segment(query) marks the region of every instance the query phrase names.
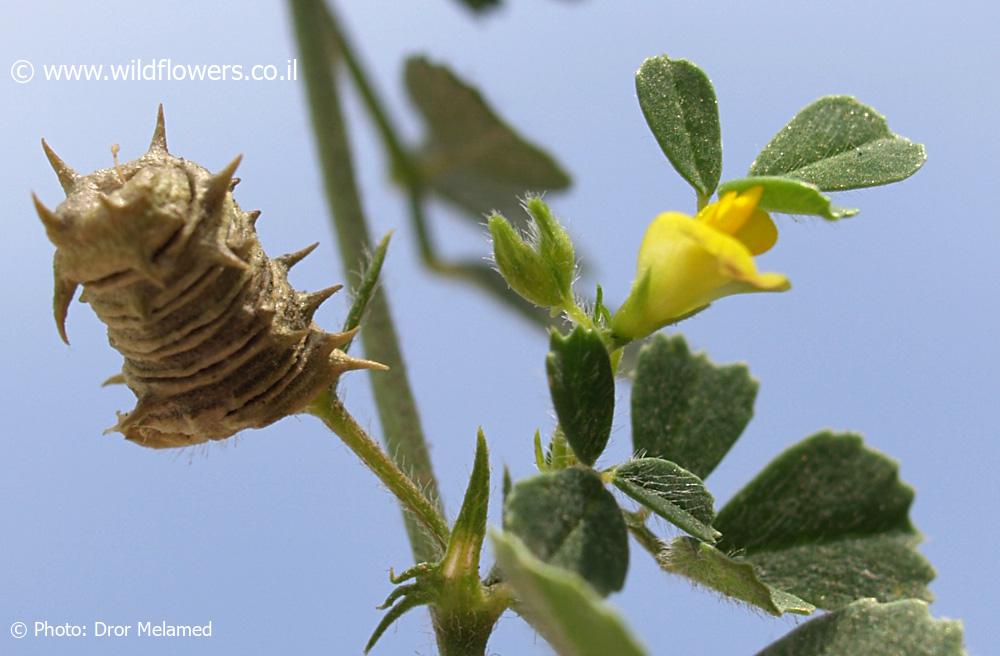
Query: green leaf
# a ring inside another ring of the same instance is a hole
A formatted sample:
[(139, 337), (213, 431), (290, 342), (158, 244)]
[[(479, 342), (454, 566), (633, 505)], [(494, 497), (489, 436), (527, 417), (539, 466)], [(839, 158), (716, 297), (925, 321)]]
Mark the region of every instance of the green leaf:
[(553, 473), (542, 474), (516, 483), (506, 501), (503, 518), (505, 530), (519, 537), (533, 554), (543, 561), (575, 572), (583, 577), (602, 595), (622, 589), (628, 565), (627, 531), (620, 510), (613, 496), (605, 488), (598, 474), (589, 469), (573, 467)]
[(714, 499), (705, 487), (701, 479), (672, 462), (656, 458), (641, 458), (625, 463), (614, 470), (612, 482), (627, 495), (690, 534), (702, 540), (714, 543), (721, 535), (711, 527), (714, 516)]
[(881, 454), (865, 447), (858, 435), (821, 432), (784, 451), (726, 505), (716, 517), (715, 527), (724, 534), (718, 548), (735, 553), (754, 565), (763, 580), (824, 608), (834, 609), (861, 597), (874, 597), (884, 602), (912, 597), (931, 600), (926, 584), (935, 576), (932, 567), (913, 548), (921, 538), (907, 517), (914, 491), (899, 479), (897, 464)]
[(662, 458), (675, 463), (702, 479), (712, 472), (740, 435), (751, 418), (758, 386), (744, 365), (717, 366), (701, 354), (693, 356), (682, 336), (657, 335), (640, 351), (632, 393), (631, 406), (634, 451), (639, 455)]
[(891, 132), (884, 117), (871, 108), (848, 96), (829, 96), (820, 99), (800, 111), (763, 149), (750, 167), (749, 176), (786, 176), (809, 182), (826, 191), (853, 189), (887, 184), (905, 179), (917, 171), (927, 159), (923, 146)]
[(636, 74), (636, 89), (640, 105), (647, 122), (662, 150), (679, 174), (703, 197), (711, 196), (721, 175), (722, 151), (717, 102), (713, 87), (704, 72), (694, 64), (686, 60), (673, 60), (664, 55), (646, 59)]
[(446, 199), (468, 212), (479, 222), (484, 213), (495, 210), (514, 220), (523, 220), (517, 198), (528, 192), (538, 193), (566, 189), (570, 184), (570, 178), (550, 155), (522, 137), (496, 115), (477, 90), (460, 79), (445, 66), (434, 64), (420, 56), (406, 60), (405, 81), (410, 98), (425, 120), (427, 127), (425, 142), (417, 158), (425, 183)]
[(480, 554), (486, 530), (486, 522), (490, 491), (490, 471), (488, 459), (488, 449), (484, 433), (480, 427), (477, 436), (477, 444), (472, 471), (464, 500), (458, 516), (452, 529), (448, 547), (440, 566), (441, 573), (448, 578), (455, 578), (459, 572), (463, 572), (478, 581), (478, 573)]
[(815, 215), (830, 220), (836, 220), (856, 215), (859, 210), (848, 208), (842, 208), (832, 205), (830, 198), (820, 192), (819, 188), (812, 184), (788, 177), (760, 176), (727, 181), (719, 187), (719, 195), (732, 191), (741, 192), (753, 187), (759, 186), (763, 187), (763, 193), (758, 205), (762, 209), (774, 212), (799, 215)]
[(609, 439), (614, 412), (615, 389), (613, 372), (607, 350), (599, 334), (595, 331), (578, 326), (566, 338), (556, 331), (551, 332), (550, 351), (546, 359), (549, 388), (560, 426), (578, 459), (586, 465), (592, 465), (603, 451)]
[(750, 563), (731, 558), (711, 545), (692, 538), (681, 537), (673, 540), (670, 544), (658, 557), (661, 566), (667, 571), (681, 575), (724, 594), (756, 606), (775, 616), (779, 616), (785, 613), (809, 614), (815, 610), (815, 606), (787, 592), (769, 585), (762, 581)]
[(506, 580), (514, 590), (519, 600), (518, 611), (553, 647), (559, 656), (642, 656), (646, 652), (639, 645), (618, 614), (591, 589), (582, 578), (571, 572), (547, 564), (537, 559), (522, 542), (514, 536), (493, 530), (491, 536), (496, 557)]
[(962, 627), (960, 622), (932, 619), (926, 603), (916, 600), (903, 600), (884, 604), (868, 599), (854, 602), (840, 610), (809, 621), (760, 652), (757, 656), (826, 656), (876, 654), (883, 656), (962, 656), (966, 653), (963, 647)]

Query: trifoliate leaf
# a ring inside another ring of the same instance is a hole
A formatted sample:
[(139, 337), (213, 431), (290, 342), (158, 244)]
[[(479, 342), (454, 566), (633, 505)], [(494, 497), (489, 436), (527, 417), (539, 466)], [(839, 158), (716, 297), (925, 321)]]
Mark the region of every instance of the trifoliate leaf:
[(762, 580), (823, 608), (836, 609), (858, 598), (871, 597), (884, 601), (912, 598), (931, 600), (926, 585), (935, 576), (932, 568), (913, 548), (921, 538), (907, 517), (914, 491), (899, 479), (897, 464), (879, 453), (865, 447), (858, 435), (822, 432), (784, 451), (718, 513), (714, 525), (723, 535), (717, 547), (753, 564)]
[(515, 535), (491, 531), (495, 554), (504, 578), (514, 590), (518, 599), (518, 611), (552, 646), (559, 656), (641, 656), (646, 652), (639, 645), (618, 614), (592, 590), (582, 578), (572, 572), (541, 562)]
[(647, 122), (662, 150), (679, 174), (702, 196), (709, 197), (717, 185), (721, 174), (722, 150), (717, 101), (713, 87), (704, 72), (694, 64), (685, 60), (673, 60), (664, 55), (646, 59), (636, 74), (636, 89), (640, 105)]
[(609, 438), (613, 419), (615, 395), (614, 378), (608, 352), (598, 332), (578, 326), (570, 335), (565, 337), (556, 331), (551, 333), (550, 350), (546, 360), (549, 388), (561, 429), (578, 459), (585, 464), (592, 465), (604, 450)]
[(785, 613), (809, 614), (815, 610), (815, 606), (787, 592), (769, 585), (762, 581), (750, 563), (731, 558), (711, 545), (692, 538), (682, 537), (673, 540), (658, 556), (659, 563), (667, 571), (685, 576), (695, 582), (760, 608), (773, 615), (779, 616)]
[(719, 195), (732, 191), (741, 192), (756, 186), (763, 186), (763, 193), (758, 205), (761, 209), (773, 212), (800, 215), (815, 215), (830, 220), (836, 220), (856, 215), (859, 210), (848, 208), (841, 208), (833, 205), (829, 197), (820, 192), (819, 188), (812, 184), (789, 177), (759, 176), (728, 181), (719, 187)]
[(479, 222), (483, 214), (496, 210), (514, 221), (523, 221), (517, 198), (528, 192), (538, 193), (564, 189), (570, 185), (570, 178), (550, 155), (525, 139), (498, 117), (476, 89), (460, 79), (445, 66), (432, 63), (423, 57), (413, 57), (406, 62), (405, 81), (411, 99), (427, 123), (427, 136), (417, 159), (425, 183), (446, 199), (467, 211)]
[(870, 599), (865, 599), (854, 602), (838, 611), (811, 620), (763, 650), (756, 656), (841, 656), (869, 654), (883, 656), (964, 656), (961, 622), (932, 619), (926, 603), (918, 600), (904, 600), (883, 604)]
[(690, 534), (704, 541), (715, 542), (721, 535), (711, 527), (714, 516), (714, 500), (699, 477), (672, 462), (656, 458), (641, 458), (624, 463), (613, 471), (612, 482), (626, 494), (654, 512)]
[(585, 578), (601, 596), (622, 589), (628, 565), (628, 550), (627, 531), (619, 508), (613, 496), (605, 488), (598, 474), (589, 469), (573, 467), (556, 472), (538, 475), (515, 484), (506, 501), (503, 518), (504, 530), (519, 537), (535, 556), (545, 562), (575, 572)]
[(750, 167), (749, 176), (780, 176), (796, 178), (815, 185), (821, 190), (832, 191), (883, 185), (905, 179), (917, 171), (927, 159), (923, 146), (891, 132), (884, 117), (868, 106), (849, 96), (829, 96), (820, 99), (800, 111), (763, 149)]
[(683, 337), (657, 335), (640, 351), (631, 401), (634, 452), (640, 455), (662, 458), (675, 463), (702, 479), (711, 473), (741, 434), (752, 416), (758, 386), (744, 365), (717, 366), (702, 355), (692, 355)]

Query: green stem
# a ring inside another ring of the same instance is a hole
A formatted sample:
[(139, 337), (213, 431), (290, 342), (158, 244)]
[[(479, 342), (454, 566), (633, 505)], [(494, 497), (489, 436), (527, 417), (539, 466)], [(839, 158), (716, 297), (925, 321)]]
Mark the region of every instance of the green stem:
[(369, 83), (367, 75), (346, 32), (342, 27), (334, 9), (324, 5), (324, 24), (330, 37), (335, 43), (366, 107), (374, 121), (388, 155), (401, 176), (405, 178), (409, 184), (420, 181), (420, 176), (398, 134), (374, 87)]
[(369, 83), (367, 75), (346, 32), (341, 25), (332, 7), (324, 6), (324, 23), (330, 37), (336, 44), (350, 75), (358, 90), (364, 104), (374, 122), (395, 173), (407, 189), (409, 211), (418, 239), (420, 252), (425, 264), (436, 270), (439, 265), (435, 246), (428, 229), (423, 207), (424, 184), (419, 171), (402, 141), (373, 85)]
[(613, 373), (617, 374), (624, 352), (624, 347), (629, 341), (622, 342), (616, 339), (609, 331), (601, 329), (595, 322), (592, 317), (588, 314), (573, 300), (564, 305), (560, 308), (566, 313), (567, 317), (575, 323), (598, 333), (608, 349)]
[[(324, 20), (325, 8), (322, 0), (289, 0), (303, 66), (303, 74), (327, 198), (331, 209), (343, 266), (347, 276), (369, 249), (370, 240), (355, 178), (352, 156), (336, 80), (331, 65), (337, 53), (330, 45)], [(379, 289), (372, 299), (367, 322), (360, 334), (366, 356), (389, 366), (390, 371), (371, 376), (370, 380), (387, 447), (395, 460), (440, 508), (436, 482), (384, 289)], [(432, 561), (441, 556), (441, 549), (410, 516), (404, 515), (414, 557), (419, 561)]]
[(450, 534), (448, 526), (435, 505), (426, 498), (420, 489), (389, 457), (375, 440), (371, 438), (346, 410), (341, 402), (328, 391), (320, 395), (310, 406), (309, 411), (323, 421), (362, 461), (397, 498), (402, 506), (412, 514), (441, 549), (446, 548)]
[(657, 562), (659, 562), (659, 557), (664, 545), (663, 541), (652, 532), (647, 526), (645, 522), (646, 518), (643, 513), (622, 510), (626, 525), (629, 531), (641, 546), (650, 553)]
[(323, 24), (333, 42), (337, 45), (339, 52), (368, 112), (374, 123), (395, 175), (406, 189), (408, 209), (423, 264), (436, 274), (473, 284), (534, 322), (544, 325), (548, 323), (544, 314), (511, 293), (504, 284), (496, 284), (484, 275), (496, 275), (478, 264), (445, 261), (440, 256), (424, 210), (424, 200), (427, 190), (421, 171), (403, 142), (380, 97), (372, 84), (348, 36), (332, 7), (324, 6)]
[(588, 329), (600, 332), (592, 319), (574, 300), (568, 302), (561, 308), (572, 321)]

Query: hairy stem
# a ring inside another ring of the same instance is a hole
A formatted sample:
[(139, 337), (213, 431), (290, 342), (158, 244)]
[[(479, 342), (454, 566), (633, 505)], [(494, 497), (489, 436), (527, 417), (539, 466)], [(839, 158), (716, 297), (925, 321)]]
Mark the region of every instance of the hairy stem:
[(641, 512), (634, 512), (622, 509), (622, 513), (627, 527), (629, 531), (640, 545), (653, 556), (654, 559), (659, 563), (659, 558), (664, 546), (663, 541), (650, 530), (646, 524), (646, 515)]
[[(306, 90), (327, 197), (346, 276), (363, 259), (370, 242), (354, 172), (352, 155), (343, 114), (337, 81), (331, 67), (338, 53), (329, 42), (324, 17), (326, 10), (322, 0), (289, 0), (301, 57)], [(366, 357), (388, 365), (391, 370), (370, 377), (387, 448), (396, 461), (440, 508), (436, 482), (384, 289), (380, 289), (374, 295), (361, 336)], [(411, 517), (404, 515), (414, 556), (419, 561), (435, 561), (442, 553), (440, 548)]]
[(561, 309), (566, 313), (570, 320), (583, 327), (594, 331), (600, 333), (600, 331), (590, 316), (577, 304), (575, 300), (571, 300), (564, 305)]
[(347, 411), (339, 400), (328, 391), (320, 395), (310, 406), (309, 411), (323, 421), (362, 461), (396, 497), (402, 506), (419, 521), (427, 535), (442, 549), (446, 547), (449, 539), (449, 529), (438, 509), (423, 493), (420, 489), (391, 459), (374, 439), (369, 436)]

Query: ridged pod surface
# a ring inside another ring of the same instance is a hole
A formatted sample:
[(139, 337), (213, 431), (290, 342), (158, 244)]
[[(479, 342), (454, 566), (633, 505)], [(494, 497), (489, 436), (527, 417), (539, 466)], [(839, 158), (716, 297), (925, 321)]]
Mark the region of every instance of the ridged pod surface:
[(66, 341), (65, 318), (78, 286), (84, 287), (80, 300), (89, 304), (106, 327), (110, 344), (125, 358), (120, 379), (138, 396), (136, 408), (120, 415), (112, 429), (140, 445), (156, 448), (180, 447), (226, 438), (244, 429), (263, 427), (287, 415), (302, 411), (320, 392), (334, 384), (344, 371), (381, 365), (349, 357), (339, 349), (352, 333), (326, 333), (311, 320), (315, 311), (339, 286), (311, 293), (296, 292), (287, 281), (288, 270), (316, 246), (272, 259), (263, 252), (254, 225), (260, 211), (244, 212), (233, 199), (239, 156), (217, 174), (168, 152), (161, 105), (150, 147), (141, 158), (82, 176), (73, 171), (42, 141), (43, 148), (68, 198), (50, 211), (34, 196), (36, 209), (56, 250), (54, 258), (54, 313), (60, 336)]

